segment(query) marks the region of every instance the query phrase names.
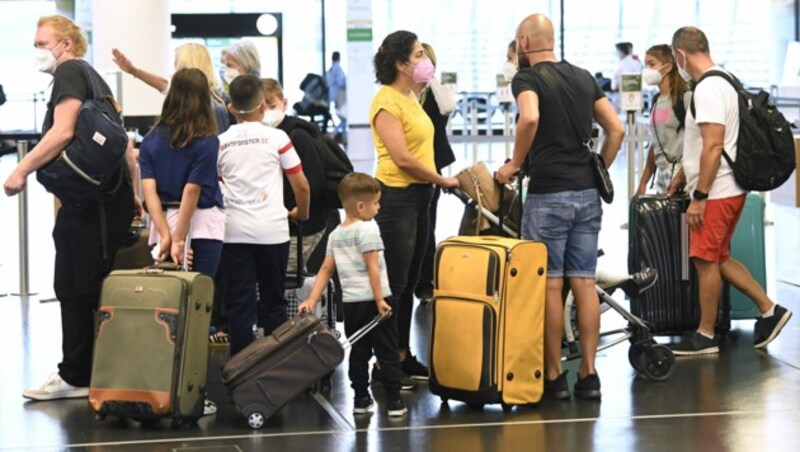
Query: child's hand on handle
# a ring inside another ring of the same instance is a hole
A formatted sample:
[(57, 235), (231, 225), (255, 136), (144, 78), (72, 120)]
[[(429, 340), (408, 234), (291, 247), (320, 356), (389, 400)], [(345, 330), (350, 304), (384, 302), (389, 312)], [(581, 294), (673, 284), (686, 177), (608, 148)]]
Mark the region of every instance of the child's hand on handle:
[(313, 312), (314, 308), (316, 304), (316, 300), (309, 298), (300, 303), (298, 307), (297, 314), (301, 314), (305, 311), (309, 312), (309, 313)]
[(383, 316), (387, 317), (390, 316), (392, 312), (392, 308), (391, 307), (384, 299), (379, 299), (381, 300), (376, 300), (376, 304), (377, 310), (380, 316), (385, 317)]

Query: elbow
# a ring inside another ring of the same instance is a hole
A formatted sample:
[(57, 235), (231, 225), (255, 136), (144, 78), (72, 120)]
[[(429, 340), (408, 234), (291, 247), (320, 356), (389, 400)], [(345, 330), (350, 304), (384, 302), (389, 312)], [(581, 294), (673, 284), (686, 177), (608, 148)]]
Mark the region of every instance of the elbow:
[(518, 121), (517, 128), (531, 128), (538, 127), (538, 122), (539, 124), (540, 117), (538, 113), (531, 113), (529, 114), (521, 115)]

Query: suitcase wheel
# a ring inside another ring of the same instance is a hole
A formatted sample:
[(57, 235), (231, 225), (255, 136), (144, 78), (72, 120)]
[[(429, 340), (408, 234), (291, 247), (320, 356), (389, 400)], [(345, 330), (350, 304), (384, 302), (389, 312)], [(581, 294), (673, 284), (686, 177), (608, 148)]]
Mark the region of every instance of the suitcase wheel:
[(265, 418), (260, 411), (252, 411), (247, 415), (248, 425), (253, 429), (259, 429), (263, 426), (265, 422)]
[(442, 404), (447, 405), (449, 400), (448, 398), (444, 397), (440, 397), (441, 401)]
[(507, 404), (502, 404), (502, 409), (504, 413), (510, 413), (512, 410), (514, 406), (515, 405)]
[(675, 370), (675, 358), (671, 349), (664, 345), (660, 344), (654, 345), (641, 345), (642, 351), (639, 355), (638, 363), (640, 371), (651, 381), (663, 381), (669, 378)]
[(643, 353), (641, 345), (636, 344), (632, 344), (629, 349), (628, 353), (628, 357), (630, 365), (638, 372), (643, 372), (639, 364), (640, 355)]

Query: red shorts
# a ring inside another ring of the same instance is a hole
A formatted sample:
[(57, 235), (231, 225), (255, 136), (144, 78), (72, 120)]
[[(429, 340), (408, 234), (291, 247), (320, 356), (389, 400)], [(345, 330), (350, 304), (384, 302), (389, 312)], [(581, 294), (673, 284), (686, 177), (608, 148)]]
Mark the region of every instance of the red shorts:
[(735, 197), (716, 199), (710, 199), (706, 201), (706, 207), (704, 215), (704, 226), (690, 231), (690, 256), (710, 262), (722, 263), (730, 258), (730, 241), (743, 210), (746, 198), (746, 193)]

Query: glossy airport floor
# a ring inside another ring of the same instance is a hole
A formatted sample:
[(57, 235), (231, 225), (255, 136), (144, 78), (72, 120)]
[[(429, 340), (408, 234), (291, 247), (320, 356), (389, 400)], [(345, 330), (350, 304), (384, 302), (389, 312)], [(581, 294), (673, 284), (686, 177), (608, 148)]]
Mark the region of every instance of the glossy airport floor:
[[(36, 298), (0, 297), (0, 317), (3, 325), (0, 350), (0, 450), (114, 450), (151, 451), (173, 450), (210, 451), (266, 450), (283, 451), (429, 451), (465, 452), (480, 451), (690, 451), (800, 451), (800, 287), (778, 280), (800, 276), (800, 267), (796, 260), (800, 210), (770, 205), (767, 216), (776, 223), (767, 228), (769, 294), (797, 314), (765, 353), (752, 349), (752, 320), (734, 321), (733, 332), (723, 340), (720, 355), (680, 359), (674, 374), (667, 382), (653, 383), (636, 376), (627, 361), (627, 344), (618, 345), (600, 353), (596, 362), (603, 385), (603, 402), (569, 401), (546, 401), (534, 407), (518, 407), (506, 415), (497, 405), (477, 410), (455, 401), (444, 406), (422, 383), (415, 391), (404, 393), (410, 413), (401, 419), (391, 419), (386, 415), (380, 386), (372, 387), (380, 408), (372, 415), (353, 417), (351, 391), (347, 382), (345, 364), (335, 372), (331, 393), (301, 396), (268, 421), (263, 429), (253, 432), (227, 401), (218, 366), (228, 357), (226, 349), (211, 349), (209, 396), (219, 404), (218, 414), (201, 419), (196, 426), (173, 428), (167, 424), (146, 428), (134, 422), (96, 421), (85, 400), (26, 402), (20, 395), (25, 387), (36, 384), (53, 371), (60, 357), (60, 325), (58, 303), (42, 303)], [(624, 266), (628, 232), (620, 228), (627, 215), (624, 202), (618, 202), (606, 209), (601, 244), (607, 252), (604, 265)], [(462, 207), (453, 197), (445, 196), (440, 207), (439, 239), (455, 234)], [(425, 346), (430, 316), (426, 308), (418, 307), (414, 316), (414, 349), (424, 361), (427, 356)], [(603, 330), (621, 324), (618, 316), (611, 311), (603, 315)], [(570, 387), (574, 382), (578, 362), (568, 362)], [(614, 169), (619, 188), (624, 188), (623, 168)]]

